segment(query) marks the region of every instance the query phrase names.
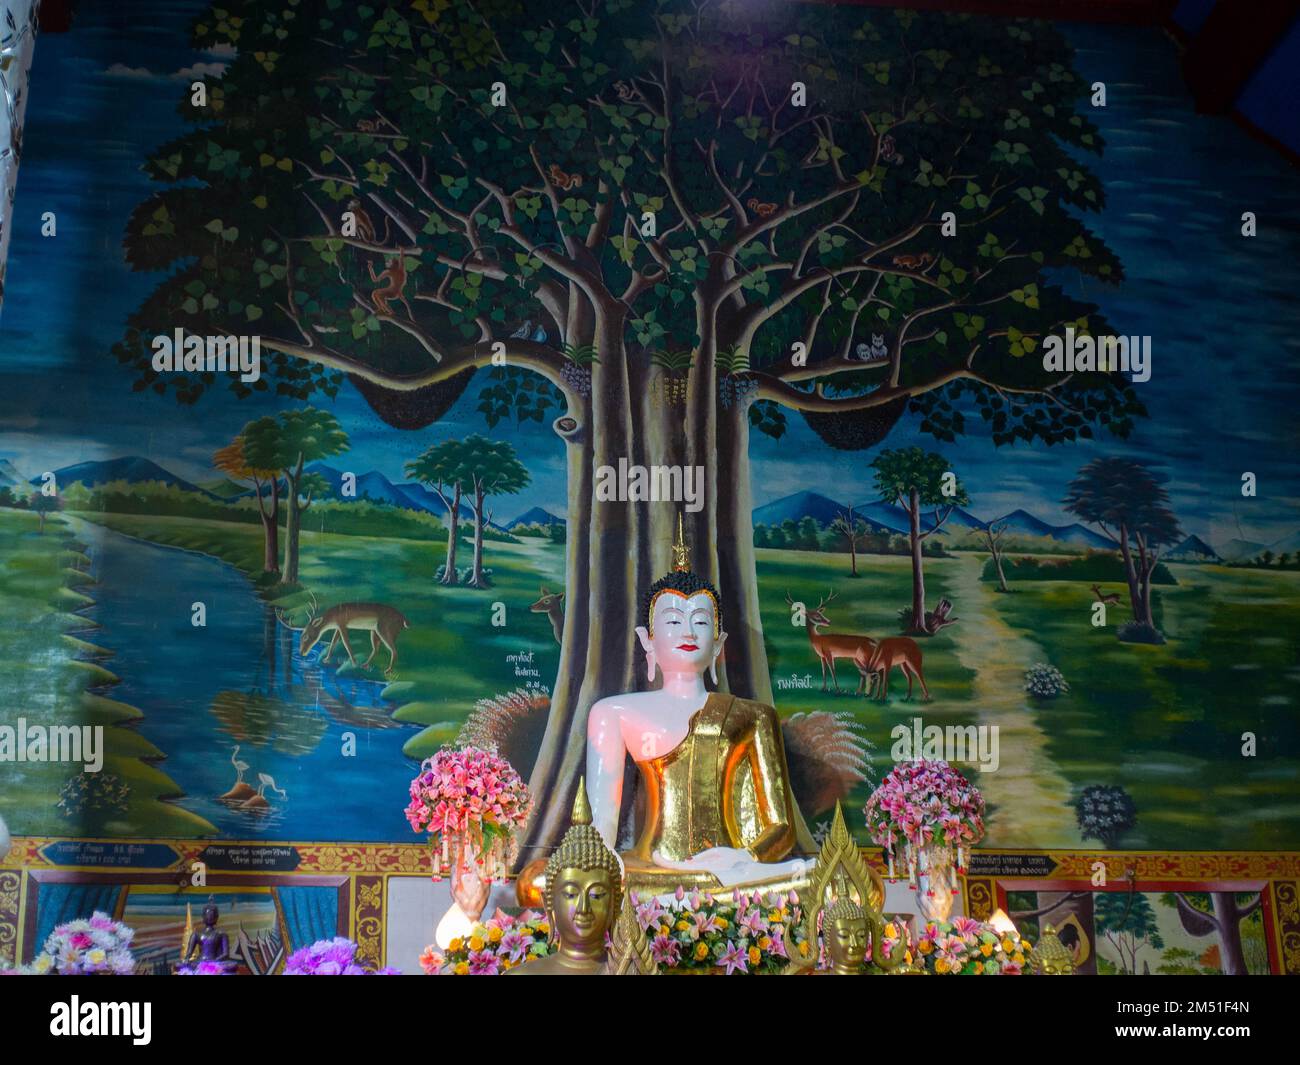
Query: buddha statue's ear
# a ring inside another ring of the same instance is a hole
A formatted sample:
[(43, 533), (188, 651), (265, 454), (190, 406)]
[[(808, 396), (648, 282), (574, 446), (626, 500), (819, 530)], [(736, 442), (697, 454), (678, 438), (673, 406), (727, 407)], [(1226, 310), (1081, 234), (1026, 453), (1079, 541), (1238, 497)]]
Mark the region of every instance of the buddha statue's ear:
[(716, 667), (718, 659), (721, 657), (722, 651), (727, 635), (725, 631), (720, 633), (715, 644), (715, 654), (710, 664), (710, 676), (715, 686), (718, 682), (717, 671)]
[(655, 679), (657, 666), (653, 643), (647, 628), (643, 626), (637, 626), (635, 631), (646, 654), (648, 681), (652, 683)]

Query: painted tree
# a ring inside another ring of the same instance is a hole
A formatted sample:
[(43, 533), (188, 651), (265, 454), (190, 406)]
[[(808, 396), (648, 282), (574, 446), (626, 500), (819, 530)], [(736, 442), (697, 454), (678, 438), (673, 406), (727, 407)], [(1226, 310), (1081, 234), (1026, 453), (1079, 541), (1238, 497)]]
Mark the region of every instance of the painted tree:
[[(135, 267), (169, 274), (132, 317), (115, 354), (137, 370), (137, 385), (195, 403), (213, 380), (151, 370), (149, 339), (178, 326), (206, 335), (258, 331), (270, 356), (254, 389), (298, 396), (340, 388), (344, 375), (393, 426), (417, 429), (441, 418), (480, 371), (490, 380), (478, 398), (489, 423), (507, 416), (550, 423), (567, 456), (566, 568), (569, 603), (549, 727), (530, 784), (543, 803), (524, 847), (527, 858), (561, 834), (584, 757), (586, 711), (597, 697), (642, 685), (633, 635), (641, 592), (668, 567), (676, 508), (594, 500), (594, 471), (628, 462), (704, 467), (706, 506), (685, 516), (696, 567), (721, 588), (729, 635), (722, 687), (771, 702), (754, 564), (748, 445), (751, 430), (782, 436), (791, 409), (834, 447), (863, 450), (880, 442), (907, 412), (936, 438), (952, 441), (978, 415), (997, 441), (1069, 441), (1103, 426), (1124, 435), (1142, 407), (1120, 374), (1051, 375), (1032, 354), (1040, 338), (1067, 325), (1104, 332), (1097, 310), (1052, 283), (1046, 271), (1070, 268), (1105, 282), (1122, 279), (1120, 263), (1079, 217), (1103, 204), (1103, 190), (1077, 154), (1101, 149), (1101, 138), (1077, 106), (1085, 90), (1065, 41), (1050, 25), (822, 6), (601, 0), (534, 6), (518, 0), (421, 0), (400, 9), (321, 0), (226, 0), (195, 21), (194, 45), (238, 50), (223, 78), (207, 77), (207, 106), (187, 109), (196, 129), (152, 154), (145, 169), (165, 187), (138, 207), (127, 228), (127, 257)], [(873, 332), (889, 338), (884, 358), (858, 361), (856, 341)]]
[(470, 504), (474, 517), (474, 549), (470, 585), (479, 589), (487, 586), (482, 566), (484, 531), (486, 524), (491, 521), (491, 512), (485, 511), (487, 496), (516, 494), (530, 483), (530, 477), (525, 467), (519, 462), (511, 445), (505, 442), (493, 441), (476, 434), (465, 440), (466, 461), (465, 466), (469, 480)]
[(37, 514), (39, 519), (39, 534), (43, 535), (46, 523), (47, 515), (58, 511), (61, 506), (59, 497), (55, 495), (48, 495), (40, 491), (36, 491), (31, 495), (29, 509)]
[(236, 482), (246, 482), (252, 485), (264, 534), (264, 549), (263, 572), (269, 574), (280, 574), (278, 538), (279, 526), (280, 474), (277, 468), (260, 468), (249, 465), (244, 454), (244, 438), (237, 435), (232, 442), (214, 453), (212, 460), (214, 467)]
[(1218, 891), (1206, 893), (1173, 892), (1162, 896), (1162, 901), (1177, 908), (1181, 925), (1189, 935), (1198, 937), (1214, 935), (1218, 940), (1221, 971), (1226, 975), (1248, 975), (1241, 929), (1242, 922), (1257, 912), (1262, 904), (1262, 892), (1246, 892)]
[(1064, 505), (1067, 511), (1096, 526), (1118, 547), (1123, 562), (1134, 622), (1154, 630), (1151, 579), (1160, 558), (1161, 548), (1179, 542), (1184, 536), (1170, 507), (1168, 493), (1148, 466), (1138, 461), (1120, 457), (1104, 457), (1088, 462), (1068, 487)]
[(468, 478), (469, 459), (464, 444), (458, 440), (448, 440), (432, 446), (416, 459), (405, 465), (406, 474), (433, 490), (446, 509), (448, 538), (440, 583), (451, 586), (457, 584), (456, 556), (463, 485)]
[(1146, 895), (1139, 893), (1117, 892), (1098, 892), (1095, 897), (1095, 925), (1097, 933), (1111, 944), (1120, 959), (1120, 969), (1135, 976), (1138, 972), (1138, 955), (1147, 947), (1162, 951), (1164, 944), (1163, 938), (1159, 932), (1156, 916)]
[(861, 541), (870, 531), (866, 523), (860, 518), (854, 516), (854, 508), (851, 504), (844, 512), (837, 514), (831, 523), (830, 529), (839, 535), (848, 547), (850, 555), (851, 577), (858, 577), (857, 562), (857, 554)]
[(1004, 593), (1009, 592), (1003, 566), (1003, 553), (1002, 542), (1009, 525), (1005, 522), (995, 522), (984, 526), (982, 532), (998, 577), (998, 591)]
[(245, 458), (248, 463), (262, 469), (278, 469), (286, 481), (285, 551), (281, 577), (285, 583), (297, 583), (299, 575), (299, 546), (302, 515), (309, 507), (314, 495), (323, 494), (329, 487), (322, 477), (305, 471), (305, 464), (343, 453), (350, 445), (348, 437), (332, 414), (310, 406), (260, 418), (245, 426), (241, 434)]
[[(927, 624), (923, 564), (923, 545), (928, 538), (939, 531), (957, 506), (969, 503), (969, 496), (956, 480), (950, 465), (941, 454), (913, 448), (884, 450), (871, 464), (876, 473), (875, 485), (881, 501), (903, 507), (909, 518), (909, 544), (912, 566), (912, 599), (910, 629), (916, 633), (930, 635), (934, 630)], [(936, 508), (928, 528), (922, 530), (922, 512), (925, 507)]]

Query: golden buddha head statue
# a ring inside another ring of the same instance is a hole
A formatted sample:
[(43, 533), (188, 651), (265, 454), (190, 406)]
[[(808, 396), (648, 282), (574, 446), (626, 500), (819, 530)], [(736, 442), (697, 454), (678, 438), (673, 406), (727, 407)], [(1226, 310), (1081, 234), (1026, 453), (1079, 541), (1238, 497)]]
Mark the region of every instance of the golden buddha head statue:
[(846, 895), (838, 898), (822, 915), (822, 933), (832, 973), (850, 975), (862, 973), (865, 969), (865, 956), (868, 940), (868, 918), (861, 906)]
[(677, 541), (673, 546), (674, 563), (672, 571), (654, 583), (644, 597), (642, 616), (646, 623), (635, 630), (646, 654), (649, 679), (653, 681), (657, 667), (668, 673), (702, 672), (711, 668), (716, 683), (716, 662), (726, 638), (722, 623), (719, 594), (712, 584), (690, 570), (688, 552), (684, 542), (680, 514)]
[(1075, 960), (1073, 954), (1061, 941), (1054, 927), (1050, 924), (1043, 924), (1039, 939), (1030, 952), (1030, 967), (1036, 975), (1073, 975), (1075, 967)]
[(573, 809), (571, 826), (546, 864), (544, 898), (553, 933), (561, 952), (571, 957), (603, 962), (606, 935), (619, 911), (622, 894), (622, 864), (594, 826), (584, 781), (580, 781)]

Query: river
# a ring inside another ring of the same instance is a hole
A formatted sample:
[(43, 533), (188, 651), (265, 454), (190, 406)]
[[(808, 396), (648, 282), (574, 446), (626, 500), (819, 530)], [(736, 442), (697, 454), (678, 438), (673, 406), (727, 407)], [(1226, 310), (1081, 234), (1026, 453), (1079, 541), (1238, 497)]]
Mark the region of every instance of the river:
[[(79, 523), (97, 584), (88, 589), (96, 604), (84, 613), (103, 628), (85, 636), (114, 654), (105, 665), (122, 679), (104, 694), (142, 710), (139, 732), (168, 756), (159, 766), (185, 793), (178, 803), (216, 825), (223, 837), (246, 839), (372, 841), (413, 839), (402, 813), (415, 764), (400, 749), (412, 729), (391, 720), (395, 705), (381, 699), (382, 681), (338, 676), (332, 667), (318, 664), (324, 641), (305, 659), (297, 654), (297, 638), (256, 595), (250, 582), (236, 568), (209, 556), (137, 540), (103, 528)], [(241, 776), (248, 786), (262, 793), (269, 804), (264, 810), (221, 799)], [(206, 626), (192, 624), (194, 603), (205, 605)], [(355, 754), (345, 754), (346, 736), (354, 736)]]

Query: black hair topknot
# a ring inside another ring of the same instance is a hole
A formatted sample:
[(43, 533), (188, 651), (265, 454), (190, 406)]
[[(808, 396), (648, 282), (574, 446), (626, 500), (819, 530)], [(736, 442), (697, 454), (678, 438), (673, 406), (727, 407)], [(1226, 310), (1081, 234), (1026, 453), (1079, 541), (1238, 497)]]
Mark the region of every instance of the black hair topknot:
[(642, 605), (642, 617), (646, 619), (646, 625), (650, 628), (652, 617), (652, 605), (659, 592), (672, 591), (687, 597), (706, 592), (712, 596), (715, 606), (715, 629), (721, 630), (722, 621), (721, 602), (719, 594), (712, 584), (689, 570), (674, 570), (653, 584), (644, 597)]

